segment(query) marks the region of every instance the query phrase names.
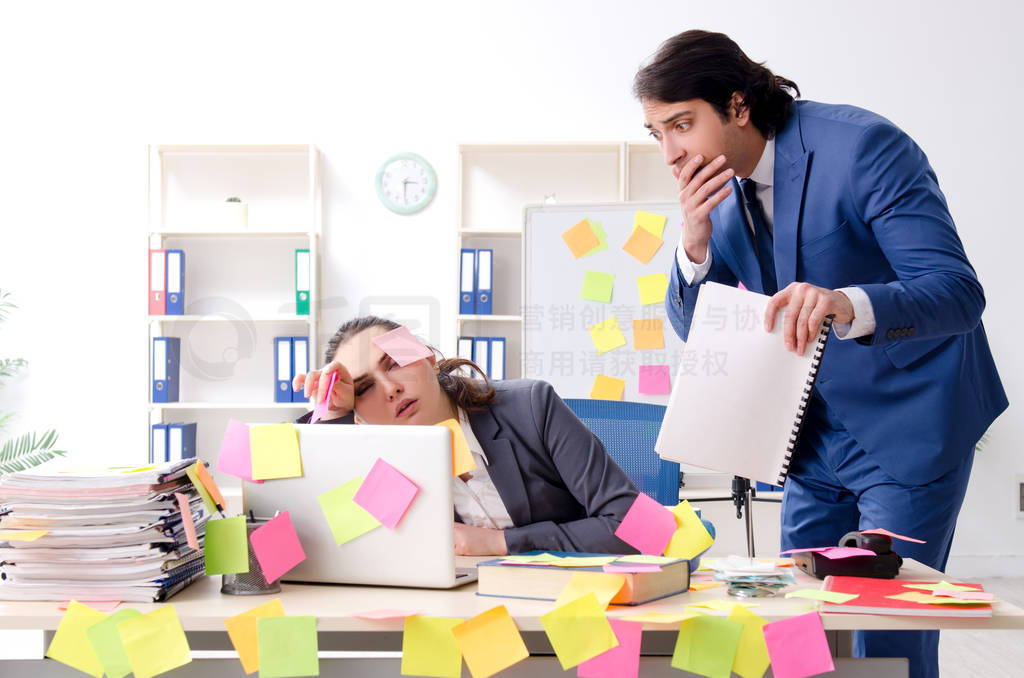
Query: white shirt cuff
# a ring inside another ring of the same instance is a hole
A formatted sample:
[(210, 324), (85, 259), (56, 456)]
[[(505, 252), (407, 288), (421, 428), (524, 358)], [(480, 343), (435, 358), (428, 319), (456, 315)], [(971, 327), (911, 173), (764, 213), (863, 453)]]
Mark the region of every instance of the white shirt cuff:
[(853, 339), (873, 334), (876, 328), (876, 323), (870, 298), (862, 288), (856, 287), (848, 287), (837, 290), (849, 298), (854, 310), (854, 317), (851, 323), (833, 323), (832, 327), (836, 335), (840, 340)]
[(711, 266), (712, 260), (710, 248), (707, 249), (704, 262), (698, 263), (692, 262), (688, 257), (683, 246), (681, 237), (677, 251), (677, 261), (685, 283), (689, 288), (700, 282), (707, 276)]

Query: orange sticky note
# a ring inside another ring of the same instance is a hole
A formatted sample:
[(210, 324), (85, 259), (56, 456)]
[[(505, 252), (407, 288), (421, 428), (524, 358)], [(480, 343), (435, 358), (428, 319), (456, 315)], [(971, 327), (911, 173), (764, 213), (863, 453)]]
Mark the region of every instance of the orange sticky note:
[(586, 218), (579, 222), (569, 229), (562, 233), (562, 238), (576, 259), (580, 258), (601, 244), (599, 239), (591, 227)]
[(447, 427), (450, 430), (452, 438), (452, 453), (453, 475), (457, 477), (475, 468), (476, 464), (474, 460), (464, 433), (458, 420), (453, 418), (441, 422), (435, 425)]
[(516, 625), (504, 605), (500, 605), (452, 627), (451, 631), (471, 673), (474, 678), (486, 678), (528, 657), (529, 653)]
[(661, 318), (633, 319), (633, 347), (637, 350), (659, 350), (665, 348), (663, 328), (663, 322)]
[(662, 239), (652, 233), (646, 229), (637, 227), (633, 232), (625, 244), (622, 249), (635, 258), (644, 264), (648, 264), (663, 243)]
[(621, 401), (623, 398), (626, 381), (598, 374), (595, 379), (590, 396), (591, 399), (597, 399)]
[(239, 656), (243, 669), (247, 675), (259, 669), (258, 650), (257, 619), (265, 617), (281, 617), (285, 615), (280, 599), (275, 599), (232, 617), (227, 618), (224, 622), (231, 642)]

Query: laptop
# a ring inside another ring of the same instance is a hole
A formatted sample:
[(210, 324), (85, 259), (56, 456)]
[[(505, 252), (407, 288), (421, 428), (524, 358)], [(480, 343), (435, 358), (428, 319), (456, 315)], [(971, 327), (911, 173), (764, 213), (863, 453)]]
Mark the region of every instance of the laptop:
[[(476, 580), (475, 568), (456, 568), (454, 550), (451, 433), (440, 426), (296, 425), (301, 453), (303, 477), (275, 479), (261, 483), (244, 482), (243, 503), (247, 514), (251, 511), (256, 518), (271, 518), (279, 511), (288, 510), (307, 558), (283, 576), (282, 581), (436, 588), (452, 588)], [(419, 491), (394, 530), (381, 526), (341, 545), (335, 541), (317, 497), (358, 476), (365, 479), (377, 459), (383, 459), (418, 486)]]

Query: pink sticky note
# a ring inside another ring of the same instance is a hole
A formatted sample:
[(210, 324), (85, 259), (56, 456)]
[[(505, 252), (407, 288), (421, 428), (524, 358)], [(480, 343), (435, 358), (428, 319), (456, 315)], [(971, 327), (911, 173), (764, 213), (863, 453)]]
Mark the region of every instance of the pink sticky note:
[(406, 327), (402, 326), (396, 329), (376, 337), (371, 341), (394, 359), (401, 367), (421, 359), (433, 356), (433, 352), (412, 335)]
[(767, 624), (762, 628), (770, 659), (772, 671), (775, 678), (802, 678), (836, 670), (833, 661), (819, 614), (816, 611)]
[(218, 471), (238, 477), (248, 481), (262, 483), (262, 480), (253, 480), (252, 473), (249, 432), (248, 426), (244, 423), (232, 419), (228, 421), (216, 467)]
[(856, 547), (833, 547), (820, 552), (825, 557), (834, 560), (843, 559), (856, 556), (873, 556), (878, 555), (872, 550)]
[(664, 506), (643, 493), (639, 493), (614, 534), (621, 540), (647, 555), (661, 555), (673, 536), (677, 527), (674, 515)]
[(372, 620), (379, 620), (401, 618), (406, 618), (412, 616), (418, 616), (424, 613), (418, 610), (382, 609), (377, 609), (353, 614), (352, 616), (358, 618)]
[(877, 534), (889, 536), (891, 538), (921, 544), (926, 543), (926, 541), (897, 534), (883, 528), (874, 528), (876, 529), (865, 530), (861, 530), (862, 534)]
[(671, 391), (669, 365), (639, 365), (639, 385), (638, 389), (640, 394), (669, 394)]
[(578, 665), (576, 674), (580, 678), (634, 678), (638, 676), (642, 629), (642, 623), (625, 621), (617, 619), (608, 619), (619, 645)]
[(810, 547), (808, 548), (799, 548), (791, 549), (784, 551), (780, 552), (780, 556), (794, 553), (809, 552), (823, 552), (835, 547)]
[(324, 398), (321, 402), (317, 403), (308, 422), (310, 424), (315, 424), (326, 414), (329, 409), (331, 394), (337, 382), (338, 376), (338, 372), (336, 371), (331, 373), (326, 394)]
[(288, 511), (283, 511), (272, 519), (252, 532), (250, 539), (254, 553), (268, 583), (272, 583), (296, 565), (306, 558)]
[(383, 525), (389, 529), (394, 529), (405, 513), (419, 490), (418, 486), (396, 469), (382, 459), (378, 459), (367, 475), (359, 489), (353, 497), (353, 501), (364, 509)]
[[(122, 601), (86, 601), (85, 604), (94, 609), (104, 613), (110, 613), (120, 605)], [(61, 610), (66, 610), (71, 601), (66, 601), (59, 604), (58, 609)]]
[(961, 591), (936, 589), (932, 592), (934, 596), (949, 597), (966, 600), (989, 601), (994, 600), (994, 593), (978, 591)]
[(602, 571), (612, 573), (631, 573), (654, 572), (662, 571), (659, 564), (640, 563), (632, 563), (618, 564), (612, 563), (603, 566)]
[(181, 493), (174, 493), (181, 513), (188, 546), (193, 549), (199, 550), (200, 546), (197, 539), (197, 535), (189, 503), (189, 498), (185, 495)]

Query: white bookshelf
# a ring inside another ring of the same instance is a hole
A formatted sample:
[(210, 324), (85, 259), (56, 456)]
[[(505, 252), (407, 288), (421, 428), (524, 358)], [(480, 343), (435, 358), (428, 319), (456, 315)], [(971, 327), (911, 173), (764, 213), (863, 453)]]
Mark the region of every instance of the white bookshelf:
[[(274, 361), (273, 340), (274, 336), (308, 336), (310, 366), (315, 365), (319, 357), (320, 241), (322, 230), (322, 187), (320, 151), (312, 144), (201, 145), (191, 144), (150, 145), (149, 150), (147, 249), (182, 249), (185, 253), (185, 315), (147, 315), (146, 399), (149, 416), (144, 449), (148, 458), (151, 424), (178, 421), (196, 421), (198, 457), (214, 463), (228, 418), (266, 422), (292, 420), (309, 407), (308, 402), (274, 403)], [(180, 336), (179, 403), (151, 402), (152, 337)], [(294, 265), (296, 248), (310, 250), (309, 315), (298, 315), (295, 304)], [(232, 221), (223, 202), (230, 196), (239, 196), (249, 209), (247, 226)]]

